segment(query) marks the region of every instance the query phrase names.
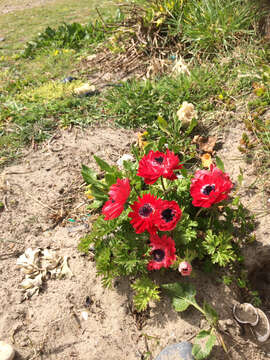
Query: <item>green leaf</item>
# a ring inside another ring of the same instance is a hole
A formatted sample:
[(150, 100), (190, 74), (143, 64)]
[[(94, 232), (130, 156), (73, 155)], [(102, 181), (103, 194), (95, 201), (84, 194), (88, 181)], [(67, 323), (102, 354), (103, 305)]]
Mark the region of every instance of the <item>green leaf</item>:
[(196, 293), (196, 291), (192, 284), (188, 283), (171, 283), (169, 284), (164, 284), (163, 283), (162, 288), (164, 288), (168, 294), (172, 299), (173, 306), (176, 311), (181, 312), (186, 310), (190, 305), (194, 305), (197, 306), (197, 303), (195, 299)]
[(103, 189), (98, 186), (94, 185), (92, 185), (91, 190), (92, 195), (97, 199), (95, 200), (100, 200), (104, 201), (108, 200), (108, 196), (107, 193), (105, 194)]
[(194, 128), (198, 125), (198, 121), (194, 118), (191, 120), (191, 122), (186, 132), (187, 135), (191, 133)]
[(168, 124), (164, 118), (159, 115), (157, 119), (158, 123), (160, 129), (169, 135), (170, 135), (170, 132), (168, 128)]
[(153, 301), (157, 301), (160, 299), (159, 292), (159, 287), (150, 279), (146, 277), (142, 277), (144, 278), (138, 279), (136, 280), (134, 284), (131, 285), (132, 289), (136, 292), (134, 296), (134, 304), (136, 308), (139, 312), (142, 311), (146, 310), (148, 304), (151, 300)]
[(180, 169), (180, 171), (183, 177), (186, 178), (188, 177), (188, 173), (186, 169), (187, 168), (182, 167), (184, 168)]
[(117, 176), (116, 175), (111, 173), (107, 173), (105, 176), (105, 180), (108, 186), (110, 187), (111, 185), (115, 184), (117, 180)]
[(243, 181), (243, 171), (240, 167), (240, 174), (238, 176), (238, 185), (241, 186)]
[(90, 205), (89, 203), (88, 208), (93, 209), (98, 209), (103, 205), (104, 201), (100, 200), (97, 200), (93, 201)]
[(163, 147), (166, 142), (167, 142), (167, 138), (164, 136), (160, 138), (158, 142), (158, 150), (161, 151), (163, 150)]
[(216, 164), (218, 168), (224, 172), (225, 170), (224, 164), (221, 159), (217, 156), (216, 157)]
[(114, 169), (106, 162), (100, 158), (96, 156), (94, 156), (94, 158), (101, 169), (102, 170), (103, 170), (110, 173), (110, 172), (114, 172)]
[(211, 325), (211, 322), (214, 326), (217, 323), (218, 319), (218, 315), (216, 311), (212, 306), (205, 302), (204, 301), (203, 309), (205, 313), (205, 316), (207, 320)]
[(89, 185), (89, 184), (93, 184), (97, 182), (97, 176), (95, 172), (87, 166), (86, 165), (82, 165), (82, 169), (81, 173), (85, 182)]
[(216, 340), (217, 340), (215, 335), (211, 334), (210, 331), (202, 330), (202, 332), (201, 330), (197, 336), (196, 335), (195, 341), (204, 339), (203, 341), (204, 345), (201, 345), (197, 343), (194, 344), (192, 350), (192, 354), (195, 358), (197, 360), (201, 360), (207, 358), (211, 352), (213, 347), (215, 344)]

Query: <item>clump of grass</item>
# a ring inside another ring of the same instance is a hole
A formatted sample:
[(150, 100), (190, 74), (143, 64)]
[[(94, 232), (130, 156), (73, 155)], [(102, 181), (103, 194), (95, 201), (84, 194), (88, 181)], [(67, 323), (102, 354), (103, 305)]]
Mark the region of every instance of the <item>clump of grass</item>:
[(224, 77), (224, 69), (212, 66), (212, 68), (206, 67), (194, 67), (191, 71), (190, 76), (182, 75), (175, 77), (165, 75), (152, 81), (148, 80), (144, 81), (135, 79), (125, 82), (122, 87), (115, 88), (106, 93), (104, 107), (107, 115), (118, 115), (116, 122), (119, 126), (135, 128), (138, 127), (151, 126), (156, 119), (158, 113), (166, 119), (170, 118), (184, 101), (194, 103), (199, 110), (211, 110), (214, 106), (212, 98), (220, 93), (223, 89), (226, 77)]
[(95, 22), (91, 22), (86, 25), (82, 25), (75, 22), (71, 24), (67, 24), (65, 23), (61, 25), (56, 29), (48, 27), (41, 33), (31, 41), (27, 42), (26, 47), (21, 56), (27, 58), (34, 56), (38, 51), (43, 51), (48, 48), (52, 48), (59, 49), (59, 48), (74, 49), (78, 50), (87, 44), (89, 46), (94, 46), (98, 44), (103, 41), (106, 37), (106, 33), (104, 30), (104, 24), (100, 21), (96, 20)]
[[(129, 49), (131, 38), (136, 45), (137, 50), (151, 56), (160, 54), (161, 47), (163, 56), (173, 52), (180, 53), (181, 55), (206, 57), (214, 56), (217, 51), (226, 51), (232, 48), (243, 39), (250, 38), (257, 34), (257, 26), (259, 18), (258, 6), (251, 1), (235, 0), (198, 0), (194, 1), (186, 0), (144, 0), (120, 7), (123, 19), (120, 27), (115, 36), (115, 49), (120, 51), (124, 48)], [(122, 41), (122, 45), (118, 44)]]
[(256, 35), (259, 16), (258, 7), (253, 1), (233, 0), (200, 0), (198, 1), (185, 1), (183, 6), (182, 13), (178, 13), (171, 19), (167, 20), (172, 26), (174, 33), (181, 29), (182, 35), (182, 40), (186, 45), (187, 51), (193, 55), (198, 55), (214, 56), (219, 51), (227, 51), (231, 49), (241, 41)]

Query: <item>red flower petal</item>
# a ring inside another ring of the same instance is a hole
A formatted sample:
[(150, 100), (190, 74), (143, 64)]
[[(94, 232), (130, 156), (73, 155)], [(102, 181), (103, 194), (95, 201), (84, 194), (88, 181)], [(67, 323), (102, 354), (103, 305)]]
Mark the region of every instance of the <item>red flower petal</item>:
[(164, 165), (164, 169), (163, 176), (164, 177), (168, 179), (173, 180), (177, 179), (176, 174), (175, 176), (174, 170), (180, 169), (184, 166), (180, 163), (178, 156), (173, 153), (175, 152), (172, 152), (167, 149), (166, 156), (166, 161)]
[(124, 205), (115, 201), (114, 200), (110, 198), (103, 206), (102, 210), (102, 214), (105, 215), (104, 221), (105, 220), (111, 220), (118, 217), (123, 211), (124, 209)]
[(110, 198), (116, 201), (116, 202), (124, 204), (127, 200), (129, 196), (131, 190), (130, 188), (129, 179), (125, 178), (126, 179), (119, 179), (118, 177), (116, 184), (113, 184), (110, 188), (109, 192)]
[(164, 163), (166, 157), (164, 153), (158, 151), (154, 152), (152, 149), (150, 152), (141, 159), (139, 163), (139, 167), (137, 175), (144, 178), (145, 183), (147, 184), (151, 184), (155, 183), (158, 179), (162, 175), (164, 171), (164, 167), (163, 163)]
[(200, 170), (196, 172), (194, 177), (191, 181), (190, 193), (193, 199), (192, 203), (194, 206), (208, 208), (214, 203), (218, 203), (228, 198), (228, 195), (233, 185), (228, 175), (215, 166), (211, 166), (210, 171), (204, 170)]
[(155, 152), (151, 150), (150, 152), (141, 159), (139, 163), (139, 167), (137, 175), (143, 177), (146, 184), (152, 184), (156, 182), (158, 178), (162, 176), (171, 180), (173, 180), (177, 178), (175, 174), (174, 175), (174, 170), (180, 169), (184, 166), (179, 163), (179, 157), (172, 152), (167, 150), (166, 154), (158, 151)]
[(153, 258), (148, 264), (147, 268), (150, 270), (159, 269), (163, 267), (167, 268), (172, 265), (176, 258), (175, 251), (176, 253), (175, 244), (175, 243), (173, 239), (164, 235), (163, 235), (161, 239), (158, 235), (154, 234), (150, 236), (151, 245), (152, 249), (151, 254)]
[(170, 201), (164, 200), (166, 201), (162, 201), (162, 202), (157, 210), (156, 215), (156, 219), (155, 219), (157, 226), (160, 231), (169, 231), (173, 230), (181, 217), (182, 213), (181, 209), (175, 201)]
[(131, 206), (133, 211), (127, 215), (133, 219), (130, 222), (134, 228), (136, 233), (141, 233), (146, 230), (150, 233), (155, 233), (157, 229), (155, 225), (155, 215), (156, 211), (160, 204), (162, 200), (158, 199), (154, 196), (150, 194), (144, 194), (141, 199), (138, 196), (138, 202), (134, 202)]

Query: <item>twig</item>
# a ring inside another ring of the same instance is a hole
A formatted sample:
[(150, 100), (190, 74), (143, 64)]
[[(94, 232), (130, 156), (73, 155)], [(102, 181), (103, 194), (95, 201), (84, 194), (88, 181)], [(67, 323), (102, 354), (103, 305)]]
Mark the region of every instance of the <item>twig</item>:
[(44, 207), (48, 208), (49, 209), (55, 213), (57, 213), (57, 211), (46, 204), (43, 203), (39, 200), (35, 198), (30, 194), (26, 192), (24, 193), (31, 198), (36, 202), (43, 206)]
[(3, 199), (3, 202), (5, 210), (7, 210), (8, 212), (7, 199), (7, 195), (5, 195)]
[(98, 15), (102, 22), (105, 29), (107, 28), (107, 26), (99, 11), (97, 7), (95, 8), (98, 14)]

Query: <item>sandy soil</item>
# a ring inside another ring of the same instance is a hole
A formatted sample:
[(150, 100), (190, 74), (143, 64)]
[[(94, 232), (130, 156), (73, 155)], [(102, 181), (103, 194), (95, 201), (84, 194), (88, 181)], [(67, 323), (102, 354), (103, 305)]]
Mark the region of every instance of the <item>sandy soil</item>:
[[(92, 216), (87, 216), (87, 200), (84, 194), (84, 187), (80, 173), (80, 165), (83, 163), (98, 170), (91, 156), (96, 154), (113, 164), (127, 150), (136, 137), (133, 132), (108, 128), (99, 128), (83, 132), (77, 129), (57, 133), (53, 138), (38, 149), (30, 149), (22, 163), (7, 167), (1, 175), (0, 196), (4, 201), (5, 209), (0, 215), (1, 219), (0, 238), (0, 339), (12, 343), (17, 350), (16, 359), (62, 359), (98, 360), (102, 359), (119, 360), (152, 359), (168, 344), (185, 340), (191, 340), (205, 324), (196, 310), (189, 310), (180, 315), (173, 311), (169, 299), (163, 295), (160, 303), (152, 306), (148, 312), (140, 316), (133, 310), (131, 293), (127, 282), (123, 280), (116, 282), (113, 289), (103, 289), (100, 278), (96, 276), (95, 264), (92, 255), (84, 256), (76, 250), (80, 237), (91, 229)], [(206, 276), (197, 269), (195, 278), (191, 280), (197, 288), (198, 302), (205, 300), (214, 306), (219, 313), (224, 331), (224, 340), (230, 350), (229, 359), (237, 360), (243, 359), (262, 360), (269, 359), (270, 345), (258, 345), (248, 329), (244, 332), (232, 319), (232, 306), (237, 301), (241, 301), (239, 290), (231, 289), (215, 280), (211, 275)], [(73, 279), (51, 280), (47, 281), (40, 294), (24, 301), (19, 285), (23, 278), (16, 266), (16, 259), (28, 248), (49, 248), (57, 251), (61, 255), (68, 255), (70, 267), (74, 275)], [(238, 174), (239, 165), (247, 172), (246, 185), (252, 180), (252, 176), (237, 152), (237, 143), (241, 129), (233, 128), (224, 135), (225, 144), (220, 154), (234, 179)], [(259, 241), (266, 247), (269, 225), (266, 220), (258, 229)], [(225, 356), (220, 346), (216, 346), (210, 359), (224, 360)], [(249, 194), (243, 194), (247, 205), (254, 206), (254, 196)], [(83, 319), (82, 311), (88, 312), (88, 320)], [(68, 221), (73, 218), (75, 222)]]
[(54, 0), (27, 0), (29, 1), (15, 0), (12, 1), (8, 0), (1, 0), (0, 5), (0, 13), (4, 14), (17, 11), (31, 8), (44, 5), (48, 3), (52, 3), (56, 1)]

